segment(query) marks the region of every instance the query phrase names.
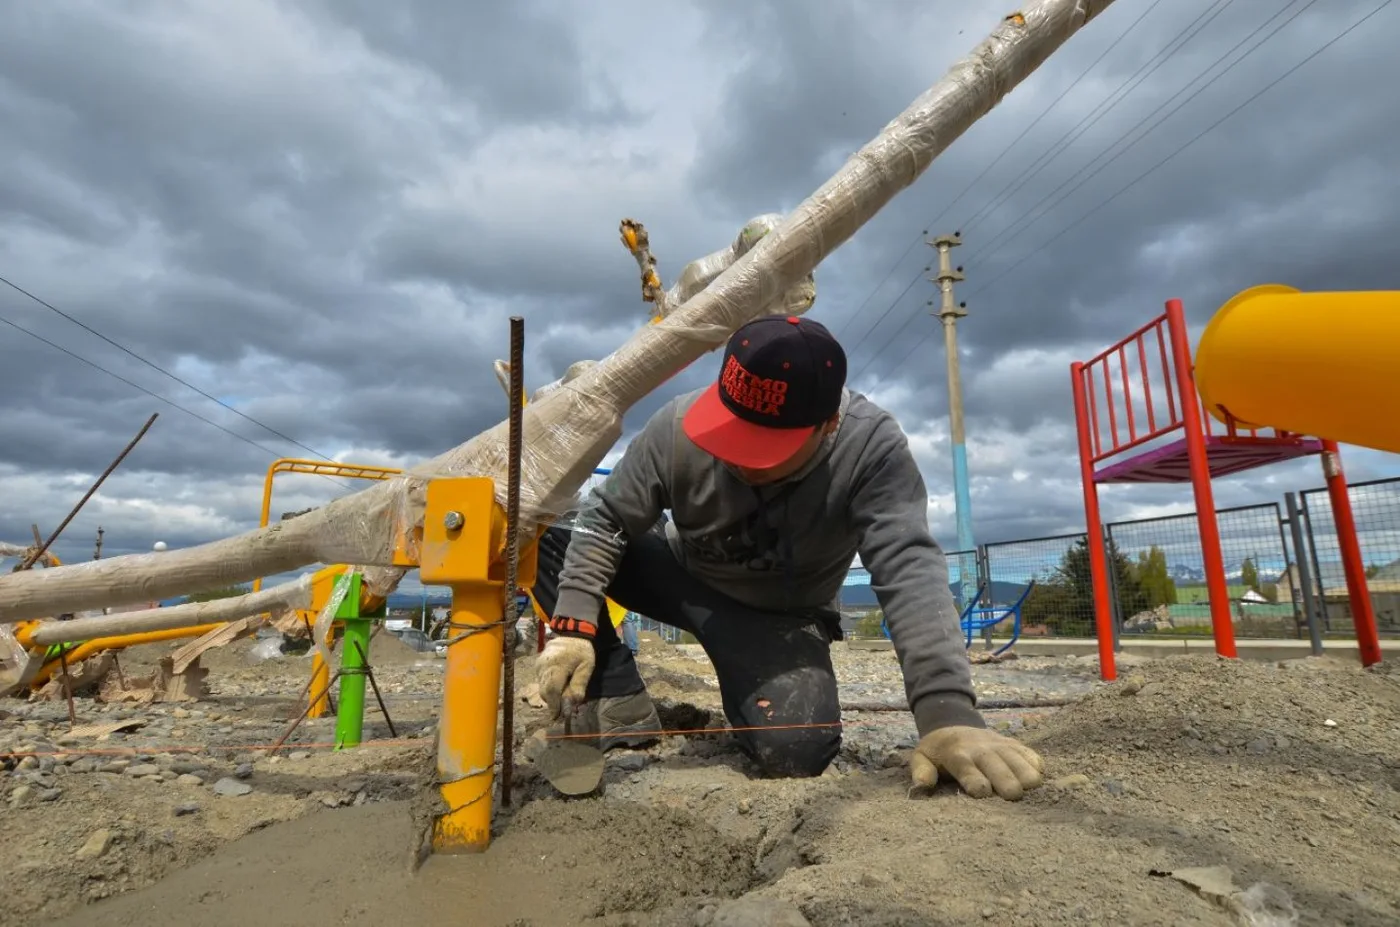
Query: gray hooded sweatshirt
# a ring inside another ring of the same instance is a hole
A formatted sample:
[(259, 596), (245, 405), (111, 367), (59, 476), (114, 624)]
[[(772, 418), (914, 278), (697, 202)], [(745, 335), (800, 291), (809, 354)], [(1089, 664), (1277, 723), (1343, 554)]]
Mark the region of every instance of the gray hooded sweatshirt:
[(726, 595), (756, 609), (798, 615), (828, 614), (839, 608), (840, 589), (856, 553), (871, 574), (871, 586), (884, 611), (920, 736), (948, 725), (986, 726), (978, 710), (944, 554), (927, 529), (927, 490), (900, 427), (889, 413), (858, 393), (844, 393), (839, 426), (804, 468), (781, 482), (759, 488), (743, 481), (730, 467), (697, 447), (684, 433), (681, 420), (701, 390), (673, 399), (649, 420), (602, 485), (589, 494), (580, 511), (559, 581), (558, 616), (591, 617), (597, 615), (625, 550), (626, 538), (652, 531), (668, 509), (672, 517), (665, 530), (677, 558), (691, 574)]

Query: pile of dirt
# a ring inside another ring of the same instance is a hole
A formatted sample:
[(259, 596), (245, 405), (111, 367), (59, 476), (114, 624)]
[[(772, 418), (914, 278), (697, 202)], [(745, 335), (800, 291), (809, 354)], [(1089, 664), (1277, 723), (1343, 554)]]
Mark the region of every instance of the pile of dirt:
[(416, 651), (402, 642), (399, 638), (390, 632), (381, 630), (371, 641), (368, 655), (371, 666), (402, 666), (439, 659), (434, 653)]
[(1099, 690), (1048, 722), (1029, 742), (1050, 754), (1076, 754), (1093, 759), (1095, 764), (1114, 764), (1128, 747), (1141, 763), (1154, 756), (1164, 768), (1189, 776), (1207, 759), (1243, 769), (1318, 774), (1400, 790), (1400, 676), (1386, 669), (1364, 670), (1354, 662), (1333, 658), (1256, 663), (1205, 657), (1171, 657), (1129, 674), (1117, 685)]

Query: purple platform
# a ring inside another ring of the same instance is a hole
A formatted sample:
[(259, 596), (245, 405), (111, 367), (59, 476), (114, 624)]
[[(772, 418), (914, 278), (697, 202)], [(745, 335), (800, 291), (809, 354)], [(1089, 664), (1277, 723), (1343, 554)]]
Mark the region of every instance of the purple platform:
[[(1262, 438), (1206, 436), (1205, 440), (1211, 478), (1216, 478), (1283, 461), (1321, 453), (1323, 449), (1321, 440), (1296, 437)], [(1186, 440), (1182, 438), (1099, 469), (1094, 474), (1095, 483), (1189, 483), (1191, 479)]]

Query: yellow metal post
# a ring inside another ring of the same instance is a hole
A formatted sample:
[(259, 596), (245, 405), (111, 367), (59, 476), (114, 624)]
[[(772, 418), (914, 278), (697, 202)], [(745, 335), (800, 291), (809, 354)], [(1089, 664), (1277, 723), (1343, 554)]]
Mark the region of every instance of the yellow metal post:
[(436, 852), (452, 854), (484, 851), (489, 847), (493, 796), (498, 696), (501, 674), (502, 627), (503, 605), (500, 586), (483, 583), (453, 586), (450, 638), (470, 634), (448, 648), (440, 726), (437, 771), (445, 810), (434, 824), (433, 843)]
[[(480, 852), (489, 847), (504, 632), (504, 571), (501, 556), (505, 538), (505, 514), (495, 500), (494, 483), (487, 477), (434, 479), (427, 485), (419, 567), (424, 585), (448, 585), (452, 593), (442, 710), (440, 718), (437, 769), (444, 809), (434, 824), (433, 843), (435, 851), (448, 854)], [(532, 544), (521, 556), (518, 582), (533, 584), (537, 547)]]
[[(313, 639), (313, 651), (311, 681), (306, 695), (312, 700), (307, 713), (307, 718), (319, 718), (325, 716), (330, 710), (329, 686), (331, 673)], [(305, 612), (299, 611), (305, 621), (312, 629), (314, 636), (314, 625), (322, 610), (326, 608), (332, 596), (337, 578), (350, 568), (344, 564), (336, 564), (313, 573), (311, 608)], [(324, 643), (329, 644), (334, 640), (336, 621), (327, 628), (327, 636)]]
[(1400, 343), (1400, 291), (1325, 292), (1303, 293), (1291, 287), (1271, 284), (1243, 290), (1218, 310), (1203, 333), (1194, 359), (1197, 390), (1209, 414), (1226, 423), (1231, 416), (1238, 427), (1265, 427), (1400, 453), (1400, 376), (1396, 372), (1395, 346)]
[(312, 666), (312, 677), (308, 693), (312, 701), (307, 713), (307, 718), (317, 718), (325, 716), (330, 710), (329, 688), (330, 678), (330, 671), (318, 650), (313, 649)]

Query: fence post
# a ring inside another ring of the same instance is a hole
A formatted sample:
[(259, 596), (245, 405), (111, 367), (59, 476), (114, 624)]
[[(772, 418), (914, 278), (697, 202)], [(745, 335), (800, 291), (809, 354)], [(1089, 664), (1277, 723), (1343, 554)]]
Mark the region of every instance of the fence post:
[(1116, 559), (1113, 554), (1119, 553), (1113, 535), (1112, 524), (1103, 528), (1105, 548), (1108, 554), (1107, 561), (1108, 566), (1107, 573), (1110, 602), (1112, 637), (1112, 644), (1115, 652), (1121, 652), (1121, 629), (1125, 621), (1121, 605), (1121, 598), (1116, 567)]
[[(1311, 570), (1309, 566), (1309, 550), (1305, 540), (1297, 494), (1289, 491), (1285, 496), (1285, 503), (1294, 551), (1295, 574), (1302, 591), (1302, 602), (1310, 639), (1312, 655), (1317, 656), (1323, 654), (1323, 644), (1320, 625), (1313, 596)], [(1296, 598), (1294, 604), (1297, 609)]]
[[(984, 597), (980, 604), (986, 607), (994, 606), (994, 597), (991, 583), (990, 570), (986, 558), (986, 545), (978, 545), (974, 552), (974, 557), (977, 580), (977, 585), (985, 589)], [(984, 627), (982, 636), (985, 648), (989, 650), (993, 648), (992, 635), (992, 629), (989, 625)]]
[(1326, 582), (1320, 569), (1314, 525), (1312, 521), (1312, 515), (1308, 502), (1308, 494), (1305, 490), (1299, 497), (1301, 510), (1307, 533), (1309, 557), (1312, 567), (1318, 593), (1316, 605), (1324, 630), (1331, 632), (1330, 611), (1327, 602), (1327, 591)]
[[(1289, 540), (1284, 526), (1291, 524), (1291, 520), (1280, 514), (1277, 503), (1273, 503), (1275, 517), (1278, 523), (1279, 537), (1284, 558), (1285, 572), (1289, 563)], [(1303, 635), (1302, 628), (1298, 621), (1299, 615), (1299, 599), (1291, 596), (1290, 603), (1293, 608), (1296, 636), (1300, 641)]]

